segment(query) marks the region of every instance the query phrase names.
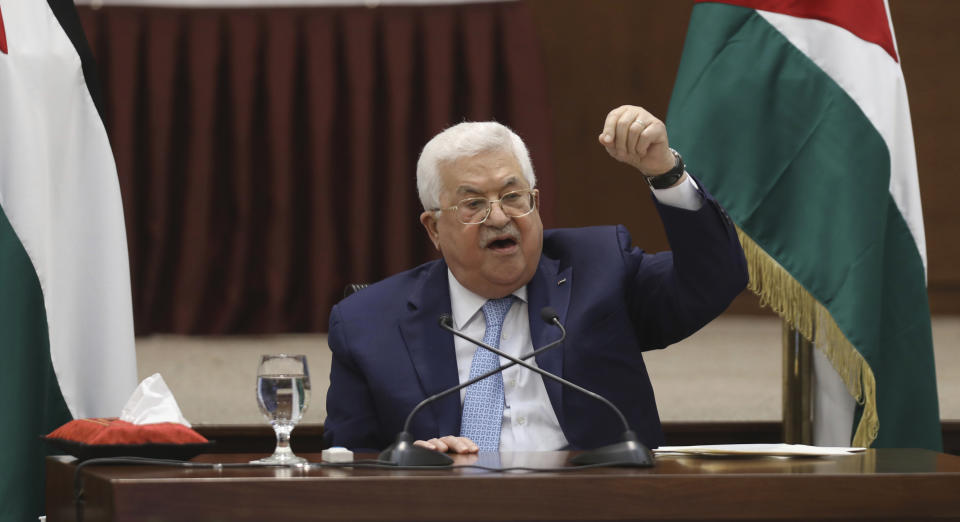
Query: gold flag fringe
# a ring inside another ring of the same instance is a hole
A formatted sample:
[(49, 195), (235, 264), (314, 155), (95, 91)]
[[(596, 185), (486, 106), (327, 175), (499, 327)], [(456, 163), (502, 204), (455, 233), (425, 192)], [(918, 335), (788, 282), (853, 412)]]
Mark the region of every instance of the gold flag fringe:
[(849, 393), (864, 408), (852, 442), (854, 446), (869, 447), (878, 436), (879, 422), (876, 405), (876, 384), (873, 372), (869, 365), (842, 332), (826, 308), (820, 303), (776, 261), (738, 227), (737, 232), (747, 260), (749, 276), (748, 288), (759, 296), (761, 306), (768, 306), (815, 346), (826, 356), (843, 380)]

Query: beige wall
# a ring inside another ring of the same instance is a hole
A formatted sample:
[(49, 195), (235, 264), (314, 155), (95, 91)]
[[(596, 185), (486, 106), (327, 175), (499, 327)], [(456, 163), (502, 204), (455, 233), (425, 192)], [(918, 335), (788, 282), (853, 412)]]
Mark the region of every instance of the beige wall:
[[(646, 359), (662, 419), (668, 421), (780, 420), (781, 412), (781, 325), (777, 318), (727, 314), (690, 338), (665, 350), (648, 353)], [(159, 371), (177, 398), (187, 419), (196, 424), (246, 424), (263, 422), (256, 405), (254, 390), (256, 367), (261, 353), (305, 353), (310, 364), (313, 393), (305, 423), (321, 423), (325, 415), (324, 405), (329, 373), (329, 354), (325, 335), (283, 335), (285, 336), (218, 338), (163, 336), (140, 338), (137, 345), (140, 379)], [(960, 317), (936, 317), (933, 322), (941, 419), (960, 420)]]

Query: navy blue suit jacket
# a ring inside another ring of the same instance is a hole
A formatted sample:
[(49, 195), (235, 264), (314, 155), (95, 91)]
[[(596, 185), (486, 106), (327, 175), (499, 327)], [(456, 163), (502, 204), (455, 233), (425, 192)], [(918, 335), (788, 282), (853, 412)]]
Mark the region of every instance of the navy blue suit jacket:
[[(720, 314), (747, 283), (746, 264), (734, 229), (725, 212), (709, 194), (703, 193), (706, 202), (698, 212), (657, 204), (673, 251), (649, 254), (631, 246), (630, 234), (621, 226), (546, 230), (538, 269), (527, 287), (530, 330), (535, 349), (559, 338), (559, 330), (540, 319), (541, 307), (552, 306), (569, 332), (565, 343), (536, 357), (539, 366), (612, 400), (624, 413), (634, 431), (649, 448), (659, 446), (663, 437), (653, 392), (642, 356), (644, 350), (662, 348), (688, 336)], [(333, 356), (327, 402), (326, 443), (358, 449), (382, 449), (393, 442), (409, 412), (423, 399), (459, 383), (453, 336), (438, 326), (439, 316), (451, 313), (446, 264), (440, 259), (388, 278), (342, 300), (331, 310), (329, 340)], [(547, 394), (567, 439), (574, 448), (591, 448), (618, 441), (624, 430), (616, 415), (602, 403), (544, 378)], [(423, 409), (412, 421), (411, 432), (417, 440), (460, 433), (460, 395), (455, 393)]]

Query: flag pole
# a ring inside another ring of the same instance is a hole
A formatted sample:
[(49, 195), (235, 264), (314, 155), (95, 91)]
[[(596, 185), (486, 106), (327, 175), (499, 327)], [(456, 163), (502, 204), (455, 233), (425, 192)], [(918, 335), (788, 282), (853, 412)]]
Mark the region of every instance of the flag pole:
[(783, 365), (783, 395), (782, 399), (783, 437), (784, 442), (796, 444), (812, 444), (812, 372), (813, 344), (783, 320), (782, 325)]

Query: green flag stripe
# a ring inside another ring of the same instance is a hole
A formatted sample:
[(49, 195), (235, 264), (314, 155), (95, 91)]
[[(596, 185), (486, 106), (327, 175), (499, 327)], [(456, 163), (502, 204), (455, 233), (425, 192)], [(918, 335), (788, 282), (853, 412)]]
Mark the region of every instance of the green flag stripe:
[(0, 500), (0, 520), (30, 520), (43, 511), (43, 489), (34, 487), (25, 488), (24, 484), (42, 484), (46, 448), (38, 444), (38, 438), (72, 419), (62, 395), (51, 363), (43, 296), (34, 268), (1, 207), (0, 209), (0, 317), (0, 354), (7, 369), (0, 380), (0, 397), (4, 397), (4, 418), (8, 424), (0, 432), (0, 459), (6, 472), (0, 474)]
[(103, 123), (95, 105), (83, 71), (91, 71), (84, 39), (72, 0), (3, 3), (4, 26), (18, 28), (15, 35), (8, 31), (9, 54), (0, 55), (0, 202), (3, 215), (0, 231), (0, 350), (5, 357), (0, 370), (0, 390), (7, 402), (0, 431), (4, 476), (0, 481), (0, 520), (35, 520), (42, 510), (44, 464), (39, 457), (46, 448), (39, 438), (73, 416), (80, 418), (117, 415), (137, 383), (126, 239), (116, 169)]
[[(878, 413), (881, 427), (877, 445), (900, 445), (908, 439), (913, 446), (939, 447), (939, 430), (929, 317), (922, 260), (903, 218), (889, 193), (890, 161), (885, 142), (849, 95), (754, 10), (723, 5), (701, 4), (694, 9), (690, 31), (669, 112), (668, 124), (672, 144), (684, 153), (689, 167), (722, 202), (741, 229), (827, 309), (844, 335), (866, 360), (876, 377)], [(907, 408), (889, 395), (906, 392), (913, 400)], [(895, 388), (909, 382), (909, 389)], [(900, 421), (909, 418), (910, 427)]]

